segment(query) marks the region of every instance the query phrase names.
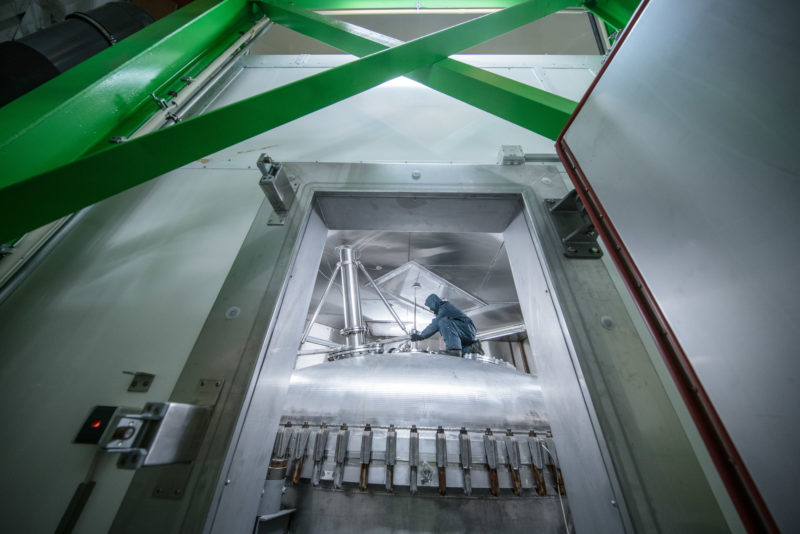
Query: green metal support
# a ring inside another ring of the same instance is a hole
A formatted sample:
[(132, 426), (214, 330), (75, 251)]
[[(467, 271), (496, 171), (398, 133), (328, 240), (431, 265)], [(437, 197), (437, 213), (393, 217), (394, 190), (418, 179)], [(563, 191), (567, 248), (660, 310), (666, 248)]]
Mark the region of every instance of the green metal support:
[[(575, 102), (551, 93), (451, 59), (447, 59), (405, 75), (432, 88), (553, 140), (557, 138), (576, 106)], [(358, 56), (363, 56), (398, 45), (403, 42), (354, 25), (283, 4), (264, 3), (265, 11), (274, 22)]]
[(625, 27), (640, 3), (640, 0), (589, 0), (583, 3), (587, 9), (596, 15), (615, 30), (620, 30)]
[(0, 241), (19, 235), (25, 231), (134, 186), (197, 159), (366, 90), (386, 81), (444, 59), (448, 56), (502, 34), (565, 7), (569, 2), (562, 0), (529, 0), (514, 6), (368, 56), (344, 65), (266, 92), (169, 127), (102, 150), (56, 168), (33, 175), (13, 165), (0, 184)]
[(5, 188), (26, 176), (33, 176), (75, 159), (99, 146), (106, 147), (111, 136), (126, 136), (158, 109), (150, 94), (170, 100), (167, 91), (180, 89), (186, 85), (180, 78), (200, 70), (239, 37), (238, 31), (252, 27), (253, 14), (246, 0), (198, 0), (89, 59), (0, 109), (0, 161), (4, 161), (4, 171), (0, 177), (0, 188)]
[(502, 9), (519, 3), (513, 0), (380, 0), (289, 0), (286, 3), (298, 8), (313, 10), (369, 10), (392, 9), (407, 9), (411, 10), (422, 9)]
[[(515, 0), (365, 0), (294, 0), (285, 2), (296, 8), (312, 10), (375, 10), (398, 9), (418, 10), (435, 9), (501, 9), (516, 4)], [(615, 29), (623, 29), (640, 3), (640, 0), (585, 0), (576, 4), (583, 5)]]

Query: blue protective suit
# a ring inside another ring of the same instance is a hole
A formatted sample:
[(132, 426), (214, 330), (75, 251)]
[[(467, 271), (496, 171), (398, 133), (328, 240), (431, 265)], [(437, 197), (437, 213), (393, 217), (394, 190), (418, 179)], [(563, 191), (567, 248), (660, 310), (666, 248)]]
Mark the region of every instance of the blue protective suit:
[(468, 352), (470, 345), (476, 341), (477, 330), (471, 319), (454, 305), (441, 299), (435, 294), (431, 294), (426, 298), (425, 305), (434, 312), (436, 316), (433, 320), (419, 335), (419, 339), (426, 339), (438, 332), (442, 335), (447, 350), (460, 350), (462, 355)]

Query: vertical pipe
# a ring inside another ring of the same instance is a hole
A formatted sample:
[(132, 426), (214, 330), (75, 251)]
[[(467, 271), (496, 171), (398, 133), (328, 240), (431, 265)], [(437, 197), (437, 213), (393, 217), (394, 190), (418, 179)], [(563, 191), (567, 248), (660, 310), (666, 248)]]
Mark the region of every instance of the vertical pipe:
[(347, 347), (354, 348), (363, 346), (365, 341), (365, 329), (362, 323), (362, 318), (356, 261), (357, 259), (356, 252), (350, 246), (342, 246), (337, 248), (340, 259), (343, 302), (345, 327), (341, 333), (345, 336)]

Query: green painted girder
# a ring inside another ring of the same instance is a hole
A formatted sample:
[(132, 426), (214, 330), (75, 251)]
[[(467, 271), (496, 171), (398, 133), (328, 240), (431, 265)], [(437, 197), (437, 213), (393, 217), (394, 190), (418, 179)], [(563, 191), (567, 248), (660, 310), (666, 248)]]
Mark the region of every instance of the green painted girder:
[(584, 7), (596, 15), (615, 30), (620, 30), (625, 27), (640, 3), (640, 0), (588, 0), (584, 2)]
[(277, 88), (143, 136), (107, 148), (37, 175), (26, 174), (14, 166), (4, 177), (0, 191), (0, 241), (19, 235), (25, 231), (120, 192), (197, 159), (366, 90), (396, 77), (442, 60), (453, 54), (559, 10), (570, 3), (563, 0), (529, 0), (511, 7), (461, 24)]
[[(404, 75), (436, 90), (553, 140), (557, 138), (576, 107), (576, 102), (545, 91), (452, 59), (447, 59)], [(355, 25), (283, 4), (264, 3), (266, 14), (275, 22), (357, 56), (363, 56), (403, 44), (398, 40)]]
[[(516, 0), (367, 0), (293, 0), (285, 2), (296, 8), (316, 10), (366, 10), (399, 9), (495, 9), (508, 7), (514, 4)], [(641, 0), (586, 0), (575, 4), (583, 5), (615, 29), (621, 29), (626, 25), (639, 4)]]
[(186, 84), (179, 79), (202, 69), (239, 37), (238, 31), (252, 26), (253, 12), (246, 0), (198, 0), (99, 53), (0, 109), (0, 161), (4, 161), (4, 170), (0, 178), (0, 188), (6, 188), (22, 179), (50, 170), (100, 147), (106, 147), (110, 137), (127, 135), (159, 109), (150, 96), (152, 92), (169, 101), (168, 90), (181, 90)]
[(392, 9), (501, 9), (515, 5), (517, 1), (511, 0), (389, 0), (286, 0), (282, 2), (297, 8), (315, 10), (369, 10)]

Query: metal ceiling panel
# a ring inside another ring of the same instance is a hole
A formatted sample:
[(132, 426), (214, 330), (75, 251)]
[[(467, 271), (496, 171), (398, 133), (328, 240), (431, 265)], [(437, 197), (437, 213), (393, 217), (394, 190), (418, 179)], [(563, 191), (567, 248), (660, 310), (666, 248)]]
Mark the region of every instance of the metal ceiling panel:
[[(520, 209), (519, 196), (499, 195), (494, 197), (462, 195), (420, 196), (412, 194), (396, 194), (361, 196), (357, 194), (340, 195), (332, 194), (320, 194), (316, 200), (322, 217), (329, 229), (371, 230), (423, 232), (437, 231), (458, 233), (467, 232), (503, 232)], [(461, 217), (464, 212), (473, 214), (468, 220)]]
[[(313, 314), (338, 260), (335, 248), (347, 244), (359, 250), (360, 260), (371, 277), (375, 280), (402, 320), (411, 326), (413, 322), (413, 306), (414, 296), (411, 284), (418, 279), (422, 286), (418, 291), (417, 325), (422, 328), (434, 317), (424, 307), (424, 299), (432, 292), (449, 299), (471, 316), (480, 330), (499, 327), (521, 321), (521, 313), (508, 259), (501, 234), (492, 233), (404, 232), (386, 232), (371, 230), (329, 230), (308, 315)], [(393, 319), (378, 295), (360, 272), (360, 287), (363, 315), (366, 321), (391, 323)], [(340, 285), (337, 279), (317, 318), (317, 322), (337, 329), (344, 328)], [(477, 219), (482, 217), (478, 211), (472, 213)]]
[[(426, 269), (415, 262), (409, 262), (379, 278), (375, 283), (381, 291), (413, 306), (416, 302), (417, 307), (424, 307), (424, 301), (429, 294), (435, 293), (441, 298), (448, 300), (465, 312), (484, 306), (486, 303), (449, 281)], [(414, 288), (415, 283), (419, 285), (418, 289)]]
[(501, 234), (481, 234), (480, 239), (471, 233), (452, 233), (444, 235), (438, 232), (430, 233), (416, 233), (410, 235), (411, 253), (411, 260), (429, 268), (450, 265), (488, 267), (493, 259), (500, 251), (503, 242)]

